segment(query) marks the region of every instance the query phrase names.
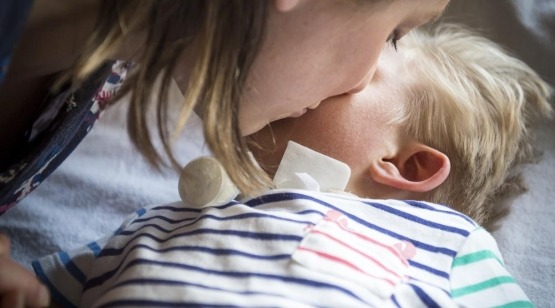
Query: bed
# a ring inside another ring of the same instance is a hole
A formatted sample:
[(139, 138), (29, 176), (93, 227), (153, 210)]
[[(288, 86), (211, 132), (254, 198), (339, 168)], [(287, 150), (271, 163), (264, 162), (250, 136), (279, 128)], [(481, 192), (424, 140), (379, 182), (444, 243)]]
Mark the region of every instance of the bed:
[[(19, 205), (0, 218), (0, 231), (8, 234), (12, 239), (13, 258), (30, 268), (30, 260), (60, 250), (72, 249), (115, 230), (124, 218), (136, 209), (147, 205), (171, 202), (179, 199), (177, 188), (177, 175), (169, 169), (163, 169), (161, 173), (151, 170), (133, 149), (126, 134), (125, 123), (126, 102), (124, 101), (106, 111), (90, 134), (69, 158), (34, 192)], [(527, 168), (526, 175), (530, 188), (529, 192), (515, 200), (512, 213), (506, 220), (500, 230), (494, 233), (509, 269), (538, 307), (549, 307), (555, 280), (555, 258), (552, 251), (555, 246), (555, 205), (555, 120), (542, 124), (538, 142), (544, 153), (540, 163)], [(484, 33), (507, 47), (536, 69), (547, 80), (555, 86), (555, 62), (552, 57), (555, 53), (555, 34), (555, 1), (549, 0), (521, 1), (489, 0), (453, 0), (444, 19), (468, 23), (472, 27), (482, 29)], [(177, 144), (178, 159), (184, 163), (195, 157), (209, 152), (204, 147), (199, 118), (193, 117)]]

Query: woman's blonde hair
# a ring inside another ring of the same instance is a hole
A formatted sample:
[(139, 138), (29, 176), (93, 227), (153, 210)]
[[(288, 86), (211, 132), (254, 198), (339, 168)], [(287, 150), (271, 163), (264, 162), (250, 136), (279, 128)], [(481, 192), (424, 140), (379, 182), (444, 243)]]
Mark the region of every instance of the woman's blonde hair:
[[(255, 166), (248, 155), (248, 148), (240, 133), (237, 119), (240, 95), (247, 75), (263, 40), (268, 6), (268, 0), (189, 0), (185, 1), (171, 0), (108, 0), (101, 11), (97, 27), (89, 42), (88, 47), (70, 74), (75, 85), (101, 65), (115, 51), (120, 48), (129, 34), (146, 33), (145, 45), (135, 60), (139, 63), (118, 94), (119, 98), (129, 93), (131, 101), (128, 117), (128, 129), (131, 140), (152, 166), (158, 167), (165, 161), (153, 145), (148, 120), (148, 111), (151, 107), (156, 79), (161, 76), (161, 85), (155, 105), (157, 128), (164, 149), (174, 167), (181, 168), (171, 150), (171, 133), (180, 131), (194, 107), (203, 117), (204, 132), (208, 146), (228, 171), (232, 179), (244, 193), (249, 193), (268, 184), (268, 177)], [(199, 51), (189, 80), (177, 125), (170, 130), (168, 126), (169, 114), (168, 89), (177, 63), (184, 50), (193, 40), (199, 44)]]
[(420, 141), (445, 153), (451, 160), (451, 172), (445, 183), (431, 193), (428, 199), (433, 202), (442, 202), (466, 214), (485, 227), (493, 230), (498, 220), (507, 214), (509, 201), (526, 190), (520, 168), (521, 164), (535, 161), (531, 129), (540, 119), (550, 117), (551, 107), (549, 103), (550, 88), (529, 66), (505, 52), (499, 45), (459, 25), (440, 25), (428, 32), (415, 31), (403, 40), (401, 47), (407, 53), (409, 69), (415, 81), (412, 88), (412, 96), (402, 117), (408, 133)]

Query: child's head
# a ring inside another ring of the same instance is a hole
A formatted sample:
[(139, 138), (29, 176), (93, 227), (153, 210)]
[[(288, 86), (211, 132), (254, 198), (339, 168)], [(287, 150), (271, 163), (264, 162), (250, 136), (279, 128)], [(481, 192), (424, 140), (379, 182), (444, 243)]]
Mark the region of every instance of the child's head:
[(269, 153), (254, 149), (255, 155), (272, 175), (283, 153), (284, 142), (289, 139), (347, 163), (352, 168), (352, 176), (347, 189), (363, 197), (384, 198), (420, 199), (446, 204), (470, 216), (488, 228), (506, 211), (506, 200), (524, 190), (519, 164), (533, 160), (529, 129), (539, 119), (550, 114), (548, 86), (524, 63), (510, 56), (494, 43), (458, 26), (441, 26), (429, 34), (415, 33), (406, 37), (399, 46), (399, 53), (387, 47), (379, 61), (375, 77), (364, 91), (358, 94), (334, 98), (322, 103), (319, 108), (299, 118), (278, 122), (255, 137), (263, 147), (272, 148), (272, 132), (276, 142), (276, 151)]

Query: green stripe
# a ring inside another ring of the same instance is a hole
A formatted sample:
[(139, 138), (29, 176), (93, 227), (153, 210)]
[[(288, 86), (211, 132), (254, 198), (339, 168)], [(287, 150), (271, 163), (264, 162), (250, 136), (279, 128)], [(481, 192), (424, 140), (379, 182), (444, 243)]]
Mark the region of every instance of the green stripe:
[(490, 288), (492, 288), (501, 284), (508, 283), (516, 283), (513, 277), (507, 276), (499, 276), (501, 277), (496, 277), (479, 283), (464, 287), (452, 290), (451, 293), (453, 297), (458, 297), (477, 292)]
[(493, 307), (496, 308), (532, 308), (536, 306), (529, 301), (514, 301), (516, 302), (512, 302), (502, 305)]
[(493, 259), (497, 260), (500, 264), (504, 266), (503, 263), (492, 251), (488, 250), (482, 250), (477, 252), (476, 252), (465, 255), (455, 258), (455, 259), (452, 264), (452, 268), (465, 265), (483, 260), (488, 259)]

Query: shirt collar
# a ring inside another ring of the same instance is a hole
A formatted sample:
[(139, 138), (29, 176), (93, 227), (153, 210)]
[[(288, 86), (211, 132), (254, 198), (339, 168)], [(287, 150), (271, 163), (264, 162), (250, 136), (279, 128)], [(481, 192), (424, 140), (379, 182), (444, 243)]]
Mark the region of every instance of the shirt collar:
[(277, 189), (300, 189), (323, 192), (343, 192), (347, 186), (351, 173), (350, 167), (344, 163), (294, 142), (289, 141), (282, 159), (274, 177), (273, 181)]

